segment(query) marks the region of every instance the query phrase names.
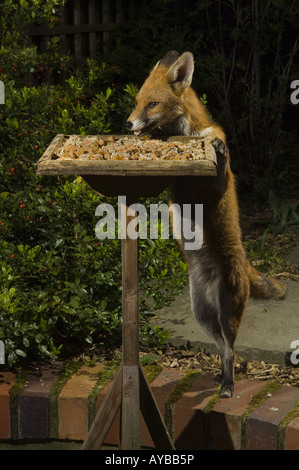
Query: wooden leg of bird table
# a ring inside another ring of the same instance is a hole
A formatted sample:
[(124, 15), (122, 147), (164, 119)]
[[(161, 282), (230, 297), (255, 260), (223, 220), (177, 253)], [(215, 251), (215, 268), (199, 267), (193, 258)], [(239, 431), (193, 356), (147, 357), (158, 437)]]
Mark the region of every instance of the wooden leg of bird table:
[(136, 218), (136, 212), (129, 208), (134, 201), (127, 200), (126, 205), (122, 206), (122, 214), (125, 218), (127, 232), (126, 236), (122, 241), (122, 312), (123, 316), (122, 335), (123, 378), (121, 414), (121, 436), (120, 445), (121, 449), (130, 450), (140, 448), (140, 401), (139, 378), (139, 287), (138, 264), (138, 237), (128, 233), (129, 224)]
[[(174, 447), (157, 405), (139, 363), (139, 287), (138, 264), (138, 238), (132, 238), (133, 233), (128, 233), (129, 224), (135, 219), (136, 215), (129, 207), (131, 202), (127, 201), (126, 221), (127, 233), (127, 237), (122, 240), (122, 259), (123, 313), (123, 376), (121, 426), (121, 449), (140, 449), (140, 409), (147, 424), (153, 440), (158, 449), (172, 450)], [(126, 215), (122, 212), (122, 216)]]
[(159, 409), (143, 371), (141, 366), (139, 370), (140, 376), (140, 408), (147, 426), (150, 433), (156, 449), (165, 450), (174, 450), (175, 448), (166, 426), (164, 422)]
[(107, 393), (99, 410), (95, 418), (84, 442), (81, 448), (83, 450), (99, 450), (102, 446), (105, 438), (121, 405), (122, 385), (122, 380), (123, 370), (120, 366), (116, 375), (110, 388)]
[(174, 447), (149, 386), (139, 363), (139, 287), (138, 264), (138, 236), (134, 237), (134, 229), (128, 233), (129, 224), (136, 218), (136, 212), (128, 209), (132, 202), (128, 201), (121, 206), (122, 215), (125, 219), (126, 237), (122, 239), (122, 311), (123, 315), (122, 336), (122, 363), (100, 409), (97, 414), (82, 448), (86, 450), (93, 449), (100, 449), (119, 408), (121, 409), (120, 424), (120, 448), (124, 450), (140, 450), (140, 409), (147, 424), (155, 445), (159, 449), (170, 450)]

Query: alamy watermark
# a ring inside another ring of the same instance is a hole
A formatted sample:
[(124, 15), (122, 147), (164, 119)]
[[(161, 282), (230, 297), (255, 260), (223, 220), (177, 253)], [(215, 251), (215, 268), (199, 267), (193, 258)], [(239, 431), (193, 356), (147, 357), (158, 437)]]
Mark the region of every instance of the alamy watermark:
[(5, 348), (4, 343), (1, 339), (0, 341), (0, 364), (5, 364)]
[[(95, 231), (96, 237), (101, 240), (106, 238), (111, 239), (124, 239), (127, 237), (131, 239), (144, 239), (148, 238), (156, 240), (159, 236), (163, 239), (169, 239), (170, 235), (170, 213), (172, 218), (173, 238), (183, 240), (184, 250), (198, 250), (202, 247), (203, 239), (203, 204), (183, 204), (182, 206), (175, 204), (167, 205), (166, 203), (154, 204), (149, 204), (149, 215), (145, 206), (139, 203), (135, 203), (127, 207), (126, 202), (126, 196), (118, 196), (118, 207), (117, 212), (111, 204), (105, 203), (98, 205), (95, 212), (96, 216), (101, 217), (101, 220), (96, 224)], [(128, 216), (136, 216), (126, 224), (126, 209)]]
[(0, 104), (5, 104), (5, 86), (3, 82), (4, 81), (0, 81)]
[(290, 360), (293, 365), (298, 365), (299, 363), (299, 340), (294, 340), (293, 342), (292, 340), (291, 346), (290, 344), (291, 349), (296, 349), (291, 353), (290, 357)]
[(294, 89), (290, 96), (291, 103), (295, 105), (299, 104), (299, 80), (293, 80), (290, 86), (291, 89)]

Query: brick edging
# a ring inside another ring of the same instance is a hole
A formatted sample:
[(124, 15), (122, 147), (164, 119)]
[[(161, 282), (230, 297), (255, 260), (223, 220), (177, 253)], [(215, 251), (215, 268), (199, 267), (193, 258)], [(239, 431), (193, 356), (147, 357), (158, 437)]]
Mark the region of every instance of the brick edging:
[[(220, 399), (211, 373), (201, 373), (156, 367), (144, 366), (144, 370), (150, 382), (152, 391), (174, 441), (176, 449), (181, 450), (214, 449), (299, 450), (299, 388), (256, 380), (242, 379), (236, 383), (233, 398)], [(93, 419), (110, 385), (116, 366), (99, 363), (76, 364), (74, 368), (67, 368), (61, 363), (56, 363), (49, 366), (42, 366), (37, 372), (18, 375), (10, 371), (0, 371), (0, 440), (19, 439), (59, 439), (84, 440)], [(117, 444), (119, 433), (119, 418), (118, 414), (105, 440), (106, 444)], [(154, 447), (142, 416), (141, 417), (141, 446)]]

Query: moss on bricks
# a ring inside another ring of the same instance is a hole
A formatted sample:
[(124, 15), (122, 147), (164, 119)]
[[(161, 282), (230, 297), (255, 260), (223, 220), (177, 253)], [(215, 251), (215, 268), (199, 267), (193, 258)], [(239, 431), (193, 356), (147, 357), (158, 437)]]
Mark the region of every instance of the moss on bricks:
[(201, 372), (195, 371), (187, 371), (175, 386), (169, 395), (166, 402), (167, 405), (172, 405), (176, 403), (182, 396), (192, 385), (197, 376), (198, 376), (202, 373)]
[(15, 382), (9, 390), (10, 400), (11, 425), (11, 439), (16, 439), (19, 437), (18, 420), (19, 422), (18, 415), (18, 397), (25, 387), (29, 373), (30, 372), (26, 370), (22, 370), (17, 373)]
[(252, 397), (251, 401), (245, 412), (244, 412), (242, 416), (241, 435), (241, 449), (246, 449), (247, 445), (247, 428), (248, 418), (252, 412), (253, 412), (262, 405), (264, 401), (265, 401), (282, 387), (282, 384), (277, 383), (273, 382), (268, 382), (262, 390)]
[(155, 378), (159, 376), (163, 369), (160, 365), (154, 364), (152, 365), (147, 365), (143, 367), (144, 374), (148, 382), (148, 383), (152, 383)]
[(57, 379), (55, 383), (51, 389), (49, 396), (49, 434), (50, 438), (59, 438), (59, 422), (58, 401), (58, 397), (64, 387), (70, 378), (84, 365), (84, 361), (67, 361), (62, 369), (59, 373)]
[(195, 371), (187, 371), (174, 387), (170, 393), (165, 403), (165, 423), (169, 433), (173, 440), (173, 407), (187, 390), (191, 387), (196, 378), (201, 374), (201, 372)]
[[(221, 398), (219, 394), (219, 392), (215, 392), (217, 393), (214, 393), (208, 401), (208, 402), (204, 409), (204, 413), (207, 414), (211, 412), (216, 404), (217, 403), (219, 402)], [(220, 391), (220, 387), (219, 385), (219, 389)]]
[(108, 384), (109, 382), (113, 380), (119, 366), (119, 362), (109, 362), (105, 364), (104, 369), (97, 374), (98, 378), (97, 382), (93, 387), (88, 397), (88, 429), (89, 429), (95, 417), (97, 410), (96, 411), (97, 400), (100, 394)]
[(284, 450), (285, 448), (285, 444), (286, 428), (289, 423), (294, 419), (299, 416), (299, 402), (297, 402), (296, 406), (287, 414), (279, 424), (278, 428), (277, 441), (277, 446), (278, 450)]

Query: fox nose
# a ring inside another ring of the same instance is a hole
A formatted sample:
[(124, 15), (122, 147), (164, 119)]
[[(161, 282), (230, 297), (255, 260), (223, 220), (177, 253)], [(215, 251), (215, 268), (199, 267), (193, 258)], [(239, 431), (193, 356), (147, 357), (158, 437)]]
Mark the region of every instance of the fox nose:
[(126, 125), (129, 130), (133, 127), (133, 123), (131, 121), (127, 121), (126, 124)]

